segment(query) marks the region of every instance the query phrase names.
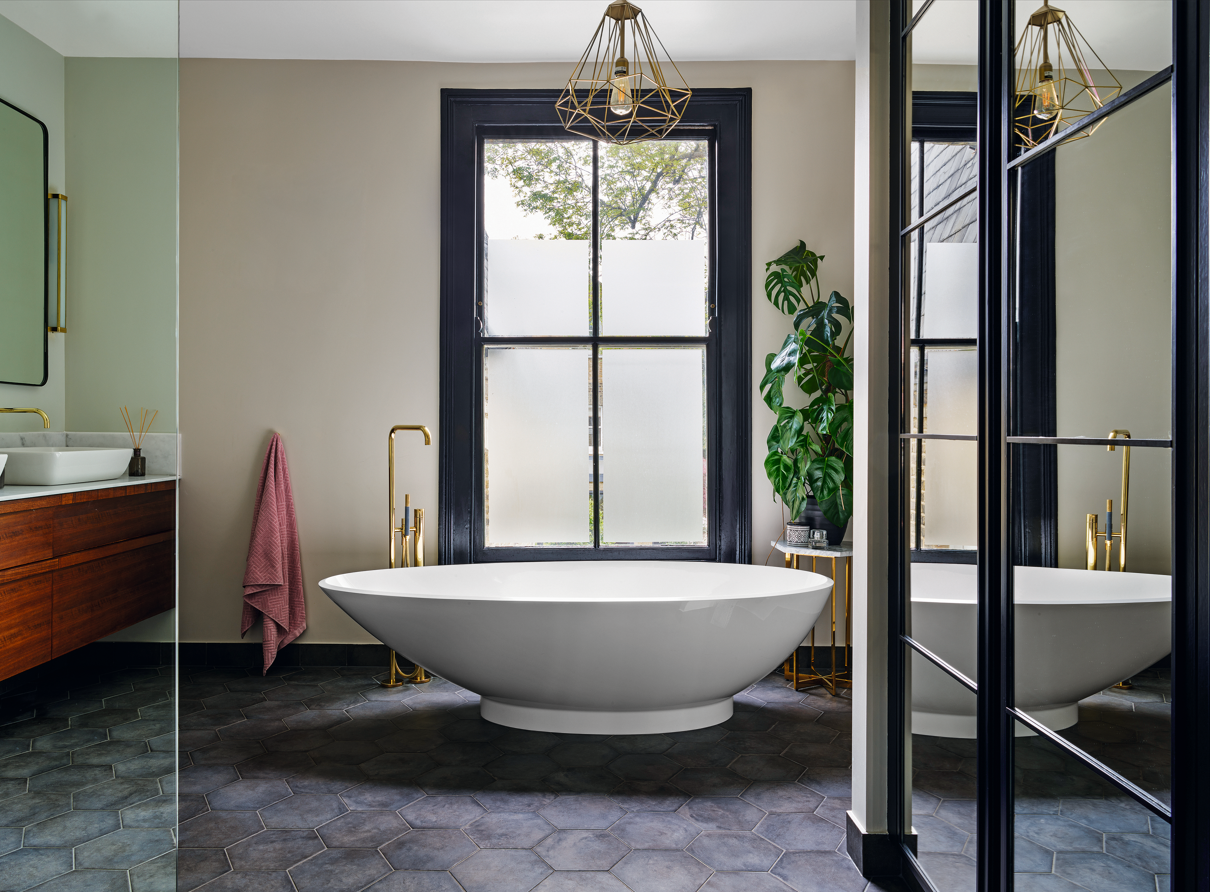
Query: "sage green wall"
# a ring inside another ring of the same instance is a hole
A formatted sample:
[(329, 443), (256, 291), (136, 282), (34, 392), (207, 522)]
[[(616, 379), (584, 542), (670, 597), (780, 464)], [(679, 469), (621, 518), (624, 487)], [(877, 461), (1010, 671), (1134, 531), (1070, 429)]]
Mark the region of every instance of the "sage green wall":
[(124, 431), (119, 407), (159, 409), (153, 431), (176, 431), (177, 239), (177, 63), (176, 59), (66, 58), (65, 97), (66, 121), (66, 165), (72, 172), (68, 219), (68, 342), (66, 362), (66, 404), (69, 428), (82, 431)]
[[(65, 61), (62, 56), (6, 18), (0, 16), (0, 97), (42, 121), (48, 129), (48, 184), (51, 191), (68, 191), (65, 180), (64, 129), (64, 93)], [(0, 385), (0, 406), (36, 406), (48, 412), (53, 430), (65, 430), (64, 334), (50, 334), (48, 343), (49, 373), (45, 386)], [(41, 429), (41, 420), (35, 415), (0, 415), (0, 431), (19, 431)]]

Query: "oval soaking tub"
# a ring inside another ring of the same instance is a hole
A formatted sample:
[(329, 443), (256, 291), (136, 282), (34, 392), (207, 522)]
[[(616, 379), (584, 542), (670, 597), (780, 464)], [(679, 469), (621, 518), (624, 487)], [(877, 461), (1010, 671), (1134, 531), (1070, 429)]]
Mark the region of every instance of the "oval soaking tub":
[(737, 564), (642, 561), (596, 561), (588, 562), (493, 563), (363, 571), (329, 577), (319, 586), (356, 622), (384, 643), (439, 676), (481, 695), (481, 715), (491, 722), (522, 729), (568, 733), (635, 734), (689, 730), (723, 722), (732, 715), (732, 696), (769, 672), (801, 642), (817, 619), (832, 586), (829, 578), (800, 570)]
[[(1154, 664), (1171, 651), (1171, 578), (1163, 575), (1035, 567), (1015, 567), (1016, 706), (1054, 730), (1061, 730), (1077, 723), (1077, 702), (1109, 687)], [(975, 680), (977, 636), (976, 566), (915, 562), (911, 566), (912, 637), (960, 671)], [(912, 654), (912, 732), (928, 736), (975, 738), (975, 696), (923, 657)], [(1024, 725), (1017, 723), (1017, 736), (1033, 735)]]

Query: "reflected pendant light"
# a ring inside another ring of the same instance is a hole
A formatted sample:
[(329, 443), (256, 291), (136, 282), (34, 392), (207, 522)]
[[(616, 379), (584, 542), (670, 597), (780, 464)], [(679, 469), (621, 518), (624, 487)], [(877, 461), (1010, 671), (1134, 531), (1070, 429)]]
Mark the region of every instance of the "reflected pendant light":
[(663, 138), (680, 122), (692, 92), (639, 8), (626, 0), (617, 0), (609, 5), (600, 23), (556, 104), (560, 120), (568, 131), (602, 141), (623, 144)]
[[(1019, 140), (1027, 147), (1035, 146), (1060, 130), (1070, 127), (1121, 93), (1121, 84), (1096, 53), (1065, 11), (1051, 6), (1048, 0), (1044, 0), (1043, 6), (1032, 14), (1014, 52), (1017, 68), (1014, 130)], [(1098, 123), (1074, 138), (1091, 135), (1099, 127)], [(1097, 74), (1088, 66), (1089, 57), (1097, 62)]]

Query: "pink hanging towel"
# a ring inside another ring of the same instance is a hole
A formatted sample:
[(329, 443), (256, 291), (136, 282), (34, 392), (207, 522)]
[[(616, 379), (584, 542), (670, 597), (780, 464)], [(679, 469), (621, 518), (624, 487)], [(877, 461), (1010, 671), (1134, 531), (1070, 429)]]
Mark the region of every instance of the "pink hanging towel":
[(263, 615), (263, 674), (267, 672), (280, 650), (300, 635), (306, 628), (304, 592), (296, 517), (284, 446), (279, 435), (274, 433), (266, 453), (256, 496), (252, 532), (243, 584), (244, 596), (241, 637), (251, 628), (259, 614)]

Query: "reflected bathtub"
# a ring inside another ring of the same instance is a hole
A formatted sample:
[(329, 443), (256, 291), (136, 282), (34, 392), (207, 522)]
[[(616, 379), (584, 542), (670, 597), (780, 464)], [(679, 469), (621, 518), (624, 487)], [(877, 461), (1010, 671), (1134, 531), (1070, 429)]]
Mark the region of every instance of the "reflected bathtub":
[(716, 724), (732, 716), (732, 696), (769, 672), (800, 643), (815, 623), (831, 589), (831, 580), (818, 574), (775, 567), (696, 562), (598, 561), (590, 562), (494, 563), (364, 571), (329, 577), (319, 586), (355, 621), (382, 642), (440, 676), (481, 696), (481, 715), (489, 721), (516, 728), (567, 733), (634, 734), (688, 730)]
[[(1164, 657), (1171, 651), (1171, 577), (1162, 575), (1034, 567), (1015, 567), (1016, 705), (1050, 728), (1060, 730), (1077, 723), (1077, 702), (1130, 677)], [(976, 566), (915, 562), (911, 566), (911, 619), (912, 637), (970, 678), (976, 679), (977, 606)], [(912, 733), (946, 737), (975, 738), (975, 696), (926, 659), (913, 652), (911, 673)], [(1033, 734), (1018, 723), (1018, 736)]]

